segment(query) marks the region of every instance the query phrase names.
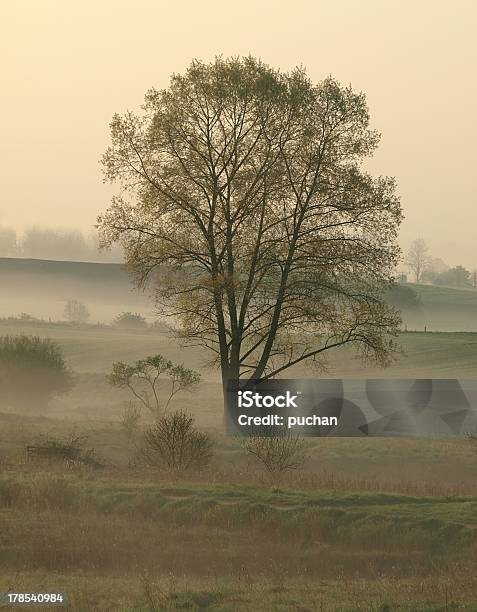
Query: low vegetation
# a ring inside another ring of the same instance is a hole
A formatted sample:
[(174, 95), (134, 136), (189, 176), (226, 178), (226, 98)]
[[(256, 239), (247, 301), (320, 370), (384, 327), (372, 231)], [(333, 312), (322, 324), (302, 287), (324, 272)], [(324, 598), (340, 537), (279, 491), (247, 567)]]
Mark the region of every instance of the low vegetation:
[(133, 480), (125, 474), (11, 470), (0, 474), (0, 516), (3, 523), (0, 586), (13, 583), (32, 589), (46, 580), (50, 586), (67, 593), (75, 609), (140, 611), (180, 609), (230, 611), (295, 609), (298, 601), (301, 609), (341, 612), (396, 610), (411, 612), (438, 610), (466, 610), (470, 612), (477, 597), (474, 550), (477, 533), (477, 497), (444, 497), (266, 487), (246, 485), (204, 484), (167, 480), (161, 484), (139, 475)]
[[(122, 329), (45, 325), (34, 322), (5, 321), (2, 328), (12, 337), (25, 325), (61, 347), (65, 361), (81, 372), (77, 388), (38, 414), (14, 414), (3, 407), (0, 415), (0, 591), (12, 587), (38, 591), (47, 586), (67, 593), (73, 610), (146, 612), (178, 609), (227, 611), (317, 610), (321, 612), (445, 612), (473, 612), (477, 598), (476, 566), (477, 526), (477, 456), (472, 439), (320, 439), (303, 441), (243, 440), (256, 454), (251, 453), (236, 439), (219, 434), (221, 401), (213, 404), (221, 385), (207, 378), (194, 387), (194, 411), (177, 422), (177, 409), (191, 409), (189, 394), (177, 394), (164, 415), (170, 382), (165, 372), (159, 393), (161, 410), (159, 421), (128, 389), (109, 386), (105, 376), (112, 363), (128, 356), (130, 366), (158, 350), (177, 363), (182, 356), (165, 334)], [(406, 354), (394, 372), (414, 374), (433, 368), (440, 372), (470, 372), (476, 343), (475, 334), (406, 333), (400, 335)], [(193, 432), (204, 442), (206, 460), (195, 461), (165, 460), (168, 439), (176, 451)], [(338, 359), (339, 375), (358, 366), (346, 351)], [(144, 432), (150, 438), (149, 461), (138, 461), (137, 451), (146, 447)], [(191, 351), (187, 363), (199, 368), (199, 356)], [(89, 454), (104, 467), (97, 470)]]
[(132, 442), (139, 430), (142, 413), (141, 408), (133, 402), (124, 402), (122, 413), (120, 415), (120, 424), (125, 434), (128, 441)]
[(103, 467), (103, 464), (93, 448), (87, 447), (87, 435), (76, 435), (62, 438), (53, 436), (40, 437), (26, 446), (26, 454), (28, 461), (39, 461), (62, 465), (66, 467), (81, 466), (85, 466), (95, 468)]
[(303, 437), (298, 436), (294, 431), (278, 428), (271, 436), (263, 437), (259, 435), (241, 438), (242, 446), (248, 454), (252, 457), (270, 474), (275, 477), (289, 470), (295, 470), (303, 467), (306, 459), (306, 443)]
[(48, 338), (41, 338), (37, 336), (18, 335), (14, 336), (7, 335), (0, 337), (0, 390), (3, 403), (17, 408), (34, 410), (39, 407), (44, 407), (53, 396), (65, 393), (73, 388), (74, 380), (71, 370), (67, 366), (60, 346)]
[(200, 470), (208, 465), (212, 457), (212, 441), (208, 433), (199, 431), (194, 425), (194, 418), (181, 410), (159, 417), (154, 424), (146, 430), (141, 451), (141, 459), (148, 466), (163, 468), (179, 471), (191, 470)]
[(123, 312), (114, 319), (113, 324), (114, 325), (120, 328), (139, 329), (146, 329), (148, 326), (146, 319), (142, 315), (138, 313), (128, 312)]

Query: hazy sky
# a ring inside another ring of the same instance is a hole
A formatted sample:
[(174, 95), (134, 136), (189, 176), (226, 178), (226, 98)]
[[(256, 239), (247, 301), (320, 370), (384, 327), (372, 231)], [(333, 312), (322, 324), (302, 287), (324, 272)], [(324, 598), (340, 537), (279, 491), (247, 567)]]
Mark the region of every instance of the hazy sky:
[(1, 188), (0, 224), (15, 226), (19, 230), (29, 225), (47, 225), (90, 230), (98, 213), (107, 206), (113, 189), (103, 185), (99, 159), (108, 143), (108, 125), (113, 113), (138, 108), (148, 87), (167, 87), (170, 73), (183, 71), (193, 57), (209, 61), (216, 55), (255, 55), (283, 70), (302, 64), (315, 81), (330, 74), (367, 94), (373, 125), (383, 134), (380, 148), (371, 164), (372, 172), (396, 176), (406, 217), (400, 238), (405, 250), (414, 237), (425, 237), (433, 254), (453, 263), (477, 268), (477, 199), (475, 190), (477, 127), (477, 4), (476, 0), (275, 0), (242, 0), (234, 4), (217, 0), (180, 1), (124, 0), (0, 0), (0, 114), (2, 126), (0, 145)]

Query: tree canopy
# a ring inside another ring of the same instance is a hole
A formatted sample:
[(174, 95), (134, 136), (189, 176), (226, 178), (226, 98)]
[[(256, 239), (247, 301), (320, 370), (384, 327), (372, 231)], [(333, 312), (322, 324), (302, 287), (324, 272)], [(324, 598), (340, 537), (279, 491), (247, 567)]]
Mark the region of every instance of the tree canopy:
[[(200, 381), (200, 374), (179, 364), (175, 364), (161, 355), (157, 354), (132, 363), (126, 363), (121, 361), (113, 363), (112, 371), (107, 378), (110, 384), (119, 388), (128, 388), (136, 399), (157, 418), (164, 414), (175, 395), (184, 390), (192, 390)], [(165, 378), (167, 382), (166, 400), (160, 390)]]
[(173, 316), (182, 339), (209, 348), (216, 356), (224, 381), (242, 376), (257, 379), (272, 378), (299, 361), (310, 360), (323, 367), (326, 351), (348, 343), (356, 345), (364, 356), (386, 365), (391, 357), (399, 316), (382, 298), (391, 285), (399, 251), (395, 240), (402, 213), (392, 177), (374, 178), (362, 169), (362, 161), (374, 152), (380, 136), (372, 129), (365, 97), (331, 78), (314, 85), (300, 67), (286, 74), (252, 58), (216, 59), (210, 65), (194, 60), (184, 75), (173, 75), (168, 89), (148, 91), (141, 114), (114, 115), (111, 125), (111, 144), (103, 158), (106, 179), (118, 183), (122, 190), (98, 221), (103, 246), (120, 243), (139, 285), (155, 274), (157, 307), (161, 314)]

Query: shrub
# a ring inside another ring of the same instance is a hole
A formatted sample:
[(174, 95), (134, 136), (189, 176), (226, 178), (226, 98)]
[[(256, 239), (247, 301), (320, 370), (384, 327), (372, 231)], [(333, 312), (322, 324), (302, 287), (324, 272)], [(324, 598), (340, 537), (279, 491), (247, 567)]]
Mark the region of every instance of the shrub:
[(130, 443), (135, 436), (139, 428), (139, 424), (141, 417), (141, 411), (140, 407), (136, 405), (132, 402), (127, 402), (124, 406), (123, 410), (120, 417), (120, 424), (125, 433), (127, 438)]
[(0, 388), (1, 396), (4, 402), (13, 406), (25, 407), (34, 402), (36, 406), (46, 404), (52, 396), (70, 391), (74, 383), (72, 373), (67, 367), (60, 347), (49, 339), (22, 335), (0, 337)]
[(26, 453), (29, 460), (42, 460), (51, 463), (60, 463), (68, 465), (84, 465), (96, 468), (103, 467), (103, 464), (97, 456), (94, 449), (86, 447), (87, 435), (72, 435), (67, 438), (62, 438), (47, 436), (45, 437), (41, 436), (35, 441), (26, 447)]
[(148, 327), (146, 319), (138, 313), (127, 312), (123, 312), (116, 317), (113, 322), (113, 325), (124, 328), (140, 329), (144, 329)]
[(210, 436), (205, 432), (201, 432), (194, 426), (193, 417), (182, 411), (177, 411), (160, 417), (144, 434), (144, 443), (141, 454), (144, 463), (152, 467), (167, 468), (175, 470), (200, 469), (208, 465), (212, 457), (212, 442)]
[(265, 437), (259, 436), (254, 436), (242, 438), (242, 447), (260, 464), (271, 474), (279, 474), (289, 470), (301, 468), (305, 462), (306, 456), (305, 440), (289, 429), (277, 428), (277, 430), (270, 435)]
[(73, 323), (81, 324), (87, 322), (90, 316), (90, 314), (86, 306), (81, 301), (75, 300), (70, 300), (66, 302), (64, 310), (64, 315), (67, 320)]

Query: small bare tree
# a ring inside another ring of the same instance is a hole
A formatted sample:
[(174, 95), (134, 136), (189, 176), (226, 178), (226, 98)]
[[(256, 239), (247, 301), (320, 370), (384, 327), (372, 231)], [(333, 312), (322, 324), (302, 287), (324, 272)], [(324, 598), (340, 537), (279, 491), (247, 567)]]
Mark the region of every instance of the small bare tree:
[[(158, 418), (166, 412), (172, 400), (177, 393), (184, 390), (190, 390), (200, 382), (200, 374), (195, 371), (173, 363), (161, 355), (157, 354), (130, 364), (121, 361), (113, 363), (113, 369), (107, 378), (110, 384), (119, 388), (128, 388), (131, 392), (154, 417)], [(160, 391), (160, 385), (167, 380), (168, 393), (165, 401)]]
[(277, 475), (289, 470), (296, 469), (302, 467), (306, 458), (306, 453), (305, 440), (290, 429), (277, 428), (277, 431), (271, 431), (272, 435), (266, 436), (259, 436), (259, 435), (243, 438), (242, 443), (243, 448), (261, 464), (271, 475)]
[(414, 275), (416, 283), (420, 283), (422, 279), (422, 275), (425, 270), (431, 263), (432, 259), (429, 255), (428, 251), (428, 247), (426, 243), (421, 237), (412, 242), (410, 249), (404, 262)]

